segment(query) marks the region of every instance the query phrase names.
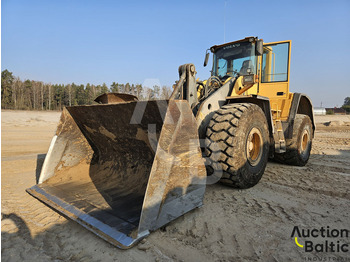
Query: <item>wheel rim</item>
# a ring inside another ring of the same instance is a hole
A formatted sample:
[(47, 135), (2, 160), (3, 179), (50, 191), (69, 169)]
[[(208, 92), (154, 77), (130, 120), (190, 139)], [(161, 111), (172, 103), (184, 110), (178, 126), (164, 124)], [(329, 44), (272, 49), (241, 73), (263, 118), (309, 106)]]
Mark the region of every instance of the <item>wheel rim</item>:
[(305, 151), (306, 151), (308, 144), (309, 138), (309, 134), (307, 130), (304, 130), (301, 137), (301, 146), (300, 144), (301, 153)]
[(247, 158), (248, 162), (253, 166), (256, 166), (259, 162), (261, 158), (263, 146), (263, 142), (262, 135), (259, 129), (255, 128), (252, 128), (248, 135), (247, 140), (246, 150)]

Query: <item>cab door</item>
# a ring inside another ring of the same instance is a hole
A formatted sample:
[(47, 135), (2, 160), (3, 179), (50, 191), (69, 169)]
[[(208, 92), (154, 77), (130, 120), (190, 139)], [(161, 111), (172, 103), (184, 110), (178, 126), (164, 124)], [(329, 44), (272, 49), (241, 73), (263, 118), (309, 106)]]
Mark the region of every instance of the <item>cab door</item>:
[(292, 94), (289, 93), (290, 55), (291, 47), (291, 40), (278, 42), (268, 43), (264, 44), (264, 50), (263, 54), (259, 59), (260, 68), (259, 77), (259, 83), (258, 94), (262, 96), (270, 97), (270, 103), (274, 119), (286, 120), (288, 117)]

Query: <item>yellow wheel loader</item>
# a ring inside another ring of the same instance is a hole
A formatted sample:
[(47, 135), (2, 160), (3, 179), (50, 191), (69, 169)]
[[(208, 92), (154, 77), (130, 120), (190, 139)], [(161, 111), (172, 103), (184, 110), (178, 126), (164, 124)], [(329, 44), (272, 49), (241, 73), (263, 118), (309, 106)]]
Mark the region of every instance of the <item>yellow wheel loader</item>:
[(290, 50), (292, 41), (266, 43), (255, 37), (248, 37), (241, 40), (214, 46), (207, 50), (204, 66), (208, 64), (209, 50), (213, 53), (213, 65), (210, 78), (204, 81), (196, 80), (196, 73), (194, 64), (186, 64), (179, 67), (179, 77), (169, 101), (138, 101), (137, 97), (125, 94), (104, 94), (96, 99), (97, 105), (68, 107), (63, 110), (59, 124), (46, 156), (37, 185), (27, 189), (29, 193), (57, 211), (72, 219), (107, 241), (123, 249), (131, 247), (150, 233), (189, 211), (202, 205), (206, 185), (219, 181), (232, 187), (249, 188), (258, 183), (264, 172), (269, 157), (280, 162), (293, 165), (305, 165), (309, 158), (315, 127), (311, 101), (305, 94), (289, 93)]

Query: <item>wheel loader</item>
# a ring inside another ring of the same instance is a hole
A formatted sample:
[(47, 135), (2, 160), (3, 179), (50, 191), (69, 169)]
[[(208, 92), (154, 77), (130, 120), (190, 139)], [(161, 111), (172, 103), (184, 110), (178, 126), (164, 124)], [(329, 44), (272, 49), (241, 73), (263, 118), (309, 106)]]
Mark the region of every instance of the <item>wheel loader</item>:
[(87, 229), (119, 248), (128, 249), (150, 233), (189, 211), (202, 205), (206, 184), (220, 182), (233, 187), (245, 189), (256, 185), (262, 177), (269, 158), (282, 163), (303, 166), (308, 162), (315, 128), (312, 103), (305, 94), (289, 92), (291, 41), (265, 43), (257, 37), (248, 37), (241, 40), (213, 46), (206, 52), (204, 66), (206, 66), (211, 52), (213, 56), (211, 76), (205, 82), (197, 79), (194, 64), (185, 64), (179, 67), (179, 77), (169, 100), (139, 101), (135, 96), (124, 94), (104, 94), (96, 99), (97, 105), (67, 107), (63, 110), (61, 118), (45, 159), (37, 184), (26, 191), (57, 211), (77, 222)]

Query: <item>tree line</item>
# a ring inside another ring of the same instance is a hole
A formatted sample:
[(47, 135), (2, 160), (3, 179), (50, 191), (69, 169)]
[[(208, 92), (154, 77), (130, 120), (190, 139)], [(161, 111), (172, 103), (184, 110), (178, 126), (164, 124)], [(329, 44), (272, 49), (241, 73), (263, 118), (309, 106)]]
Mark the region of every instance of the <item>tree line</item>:
[(166, 86), (159, 86), (147, 87), (140, 84), (133, 84), (127, 83), (125, 84), (114, 82), (108, 87), (104, 82), (102, 85), (85, 84), (87, 85), (73, 83), (64, 85), (65, 84), (57, 84), (45, 83), (41, 81), (27, 80), (22, 81), (19, 77), (14, 76), (13, 73), (6, 69), (1, 72), (1, 108), (4, 109), (37, 110), (62, 110), (64, 106), (87, 105), (95, 104), (94, 99), (101, 94), (110, 92), (125, 93), (135, 95), (141, 100), (146, 100), (169, 99), (172, 89)]

